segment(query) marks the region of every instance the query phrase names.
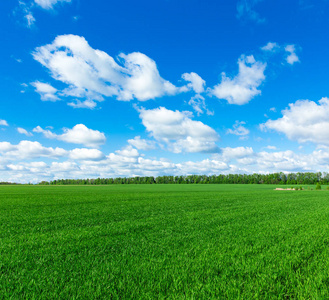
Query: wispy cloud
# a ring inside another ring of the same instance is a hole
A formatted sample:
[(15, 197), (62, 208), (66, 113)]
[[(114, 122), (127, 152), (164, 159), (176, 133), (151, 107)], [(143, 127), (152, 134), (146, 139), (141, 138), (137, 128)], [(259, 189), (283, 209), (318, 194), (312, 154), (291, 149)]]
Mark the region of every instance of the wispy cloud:
[(237, 4), (237, 18), (240, 19), (245, 19), (253, 21), (259, 24), (265, 22), (266, 20), (260, 16), (258, 12), (256, 12), (254, 8), (259, 2), (264, 1), (262, 0), (239, 0)]
[(209, 110), (205, 102), (205, 98), (199, 94), (197, 94), (191, 98), (188, 103), (188, 104), (192, 106), (193, 110), (194, 109), (198, 116), (204, 113), (204, 112), (208, 115), (214, 115), (214, 112)]
[(231, 134), (236, 135), (240, 137), (239, 139), (244, 140), (248, 139), (248, 136), (250, 132), (244, 125), (247, 123), (243, 121), (236, 121), (232, 129), (228, 129), (227, 132), (227, 134)]
[(35, 8), (40, 8), (44, 10), (53, 10), (55, 6), (59, 4), (60, 3), (69, 3), (72, 1), (70, 0), (31, 0), (25, 1), (19, 0), (18, 2), (18, 6), (14, 9), (13, 14), (19, 18), (24, 20), (25, 27), (32, 28), (36, 21), (36, 20), (33, 13), (34, 13)]
[(51, 10), (55, 7), (54, 6), (60, 3), (69, 3), (72, 1), (70, 0), (34, 0), (34, 2), (35, 4), (43, 9), (47, 10)]

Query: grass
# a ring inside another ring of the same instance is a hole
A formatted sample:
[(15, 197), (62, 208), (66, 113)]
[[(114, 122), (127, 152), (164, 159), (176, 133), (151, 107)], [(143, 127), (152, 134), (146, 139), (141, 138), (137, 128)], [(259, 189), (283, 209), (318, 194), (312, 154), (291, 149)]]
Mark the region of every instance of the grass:
[(0, 299), (212, 299), (329, 299), (329, 192), (311, 190), (297, 191), (273, 191), (276, 186), (260, 185), (115, 185), (111, 186), (0, 186)]

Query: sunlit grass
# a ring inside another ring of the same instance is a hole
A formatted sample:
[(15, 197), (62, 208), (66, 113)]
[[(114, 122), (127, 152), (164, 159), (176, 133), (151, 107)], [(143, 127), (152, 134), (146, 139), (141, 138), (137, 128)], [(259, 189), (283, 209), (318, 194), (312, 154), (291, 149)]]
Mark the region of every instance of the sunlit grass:
[(111, 299), (207, 299), (211, 298), (246, 299), (275, 299), (298, 298), (302, 299), (329, 298), (329, 192), (311, 190), (304, 186), (304, 191), (274, 191), (274, 185), (114, 185), (107, 186), (0, 186), (0, 299)]

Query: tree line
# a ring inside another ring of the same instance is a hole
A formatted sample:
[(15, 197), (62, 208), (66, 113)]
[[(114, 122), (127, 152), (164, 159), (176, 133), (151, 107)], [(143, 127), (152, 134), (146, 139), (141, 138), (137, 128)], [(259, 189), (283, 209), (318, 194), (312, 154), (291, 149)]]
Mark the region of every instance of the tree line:
[(325, 185), (329, 185), (329, 173), (325, 173), (317, 172), (318, 173), (307, 172), (291, 173), (287, 174), (280, 172), (281, 173), (263, 174), (244, 174), (212, 175), (198, 175), (176, 176), (161, 176), (155, 177), (151, 176), (139, 177), (140, 176), (132, 177), (102, 178), (90, 179), (61, 179), (50, 181), (43, 181), (38, 184), (42, 185), (100, 185), (123, 184), (285, 184), (289, 185), (300, 184), (314, 184), (319, 183)]

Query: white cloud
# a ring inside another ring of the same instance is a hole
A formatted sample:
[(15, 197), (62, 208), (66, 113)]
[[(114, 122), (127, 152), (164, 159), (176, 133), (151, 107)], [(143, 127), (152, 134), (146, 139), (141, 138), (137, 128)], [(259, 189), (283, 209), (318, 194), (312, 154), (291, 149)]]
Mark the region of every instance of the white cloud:
[(133, 139), (129, 139), (128, 142), (131, 145), (136, 148), (140, 150), (152, 150), (156, 148), (155, 142), (146, 140), (145, 139), (141, 139), (140, 136), (137, 136)]
[(162, 107), (151, 110), (140, 109), (139, 111), (142, 122), (148, 132), (157, 140), (166, 143), (171, 151), (176, 153), (185, 152), (215, 152), (219, 150), (215, 142), (219, 140), (219, 137), (215, 130), (199, 121), (191, 120), (192, 114), (189, 112), (172, 111)]
[(48, 83), (44, 83), (37, 81), (30, 84), (35, 87), (37, 93), (39, 93), (41, 97), (41, 100), (46, 101), (55, 101), (60, 100), (57, 95), (56, 95), (58, 91)]
[(235, 159), (240, 159), (249, 157), (254, 155), (254, 152), (252, 148), (250, 147), (237, 147), (235, 148), (227, 147), (225, 148), (221, 148), (221, 152), (220, 154), (216, 154), (214, 157), (220, 160), (224, 160), (224, 161), (228, 162)]
[(307, 100), (299, 100), (294, 103), (289, 104), (289, 108), (282, 111), (283, 117), (276, 120), (269, 120), (265, 123), (261, 125), (261, 129), (265, 130), (268, 129), (272, 129), (278, 132), (284, 133), (290, 140), (296, 140), (301, 143), (308, 142), (312, 142), (318, 144), (329, 145), (329, 131), (325, 129), (329, 127), (329, 98), (322, 98), (318, 103)]
[(270, 52), (274, 51), (279, 48), (281, 47), (276, 43), (274, 42), (268, 42), (265, 46), (261, 47), (261, 50), (266, 51), (270, 51)]
[(214, 95), (220, 99), (226, 99), (228, 103), (233, 104), (242, 105), (247, 103), (256, 96), (261, 94), (261, 91), (257, 89), (265, 79), (264, 70), (265, 72), (266, 64), (267, 63), (257, 62), (253, 56), (246, 56), (242, 55), (238, 60), (239, 72), (237, 76), (232, 79), (228, 78), (224, 72), (222, 74), (222, 79), (221, 83), (216, 86), (209, 92)]
[(204, 113), (205, 111), (207, 115), (214, 115), (214, 112), (213, 112), (209, 110), (208, 109), (205, 102), (205, 98), (199, 94), (197, 94), (191, 98), (188, 103), (188, 104), (192, 106), (192, 108), (196, 111), (198, 116)]
[(192, 89), (196, 92), (195, 93), (199, 94), (203, 92), (204, 92), (204, 88), (206, 83), (199, 75), (193, 72), (189, 73), (184, 73), (182, 76), (182, 78), (186, 81), (191, 82), (186, 86), (190, 89)]
[(22, 162), (24, 163), (14, 164), (8, 164), (7, 167), (10, 170), (15, 171), (19, 171), (20, 174), (25, 173), (38, 173), (45, 174), (45, 169), (49, 168), (45, 162), (34, 162), (26, 163)]
[(19, 127), (18, 126), (17, 131), (21, 134), (23, 134), (27, 136), (33, 136), (33, 134), (32, 133), (27, 131), (26, 129)]
[(119, 99), (125, 100), (129, 100), (134, 97), (139, 100), (143, 101), (156, 98), (165, 95), (173, 95), (177, 93), (178, 89), (174, 85), (167, 81), (161, 78), (157, 69), (156, 63), (151, 59), (144, 54), (135, 52), (127, 55), (121, 54), (118, 56), (125, 61), (125, 73), (130, 74), (123, 81), (122, 86), (123, 90)]
[(34, 132), (38, 133), (42, 133), (46, 138), (53, 139), (57, 138), (57, 135), (53, 133), (49, 130), (45, 130), (39, 126), (38, 126), (34, 128), (33, 131)]
[(6, 120), (0, 119), (0, 126), (9, 126)]
[(177, 165), (180, 174), (215, 174), (223, 173), (228, 170), (230, 170), (230, 167), (225, 162), (216, 160), (215, 160), (206, 159), (201, 161), (197, 162), (188, 161)]
[(291, 44), (287, 45), (284, 47), (282, 45), (282, 47), (278, 44), (277, 43), (269, 42), (268, 44), (261, 48), (264, 51), (274, 53), (272, 52), (277, 52), (277, 50), (280, 50), (280, 53), (284, 52), (285, 54), (285, 58), (286, 62), (292, 65), (297, 62), (301, 62), (300, 61), (296, 53), (296, 50), (295, 45)]
[(247, 124), (243, 121), (240, 122), (238, 121), (237, 120), (233, 126), (233, 129), (229, 129), (227, 130), (227, 134), (231, 134), (239, 136), (244, 136), (249, 135), (250, 131), (246, 128), (243, 125)]
[[(290, 172), (317, 171), (329, 168), (329, 152), (323, 150), (315, 151), (309, 154), (298, 154), (290, 150), (285, 151), (269, 152), (264, 151), (256, 153), (249, 147), (238, 147), (236, 148), (223, 148), (221, 154), (214, 155), (214, 160), (223, 161), (230, 165), (231, 169), (243, 170), (243, 173), (262, 173), (285, 172)], [(272, 147), (268, 147), (272, 150), (276, 150)]]
[(14, 147), (11, 143), (7, 142), (0, 142), (0, 152), (6, 152), (14, 149)]
[(293, 151), (288, 150), (286, 151), (268, 153), (270, 152), (260, 152), (257, 157), (253, 163), (258, 165), (258, 169), (259, 168), (263, 170), (269, 170), (266, 172), (283, 171), (287, 172), (306, 171), (311, 170), (313, 164), (315, 163), (310, 160), (312, 155), (299, 155), (294, 153)]
[(299, 62), (299, 59), (295, 52), (296, 50), (294, 45), (288, 45), (285, 47), (285, 51), (289, 53), (290, 54), (286, 57), (286, 61), (290, 64), (292, 65), (296, 62)]
[(64, 129), (65, 133), (59, 136), (58, 139), (69, 143), (82, 144), (88, 147), (97, 147), (105, 143), (106, 139), (104, 134), (99, 131), (90, 129), (85, 126), (86, 125), (81, 124), (77, 124), (71, 129)]
[[(85, 178), (135, 176), (179, 175), (198, 174), (204, 174), (208, 175), (217, 174), (248, 173), (254, 173), (314, 171), (322, 171), (329, 168), (329, 153), (327, 147), (316, 150), (309, 154), (299, 154), (289, 150), (277, 152), (254, 152), (251, 147), (222, 148), (220, 153), (212, 155), (212, 158), (199, 161), (189, 161), (178, 163), (174, 163), (166, 159), (151, 159), (142, 157), (136, 150), (129, 146), (105, 156), (98, 149), (74, 149), (69, 151), (59, 148), (47, 148), (36, 142), (21, 141), (18, 145), (13, 145), (7, 142), (0, 142), (0, 181), (31, 182), (37, 182), (43, 180), (51, 180), (63, 178)], [(68, 157), (68, 161), (58, 161), (52, 162), (38, 161), (26, 162), (21, 160), (34, 158), (39, 160), (43, 157), (54, 159)]]
[(84, 145), (88, 147), (94, 147), (98, 148), (98, 147), (106, 142), (105, 134), (97, 130), (93, 130), (88, 128), (83, 124), (76, 124), (72, 129), (64, 128), (64, 133), (60, 135), (54, 133), (49, 130), (45, 130), (38, 126), (32, 130), (34, 132), (41, 133), (47, 138), (60, 140), (69, 143), (80, 144)]
[(174, 95), (180, 92), (187, 91), (187, 87), (178, 88), (168, 81), (161, 77), (157, 68), (155, 61), (143, 54), (136, 52), (126, 55), (122, 53), (118, 55), (119, 64), (110, 56), (105, 52), (91, 48), (86, 40), (82, 37), (74, 35), (61, 35), (56, 38), (53, 43), (34, 49), (33, 58), (49, 69), (53, 78), (66, 84), (67, 88), (60, 92), (64, 96), (83, 99), (69, 105), (76, 107), (94, 107), (95, 101), (101, 101), (106, 97), (115, 97), (119, 100), (128, 101), (134, 99), (144, 101), (167, 95)]
[(105, 156), (102, 152), (97, 149), (75, 148), (77, 149), (70, 150), (69, 153), (69, 157), (74, 160), (90, 160), (94, 161), (101, 160), (105, 158)]
[(139, 152), (134, 148), (130, 145), (128, 146), (127, 146), (120, 150), (115, 151), (118, 155), (126, 157), (137, 157), (139, 156)]
[(34, 0), (35, 4), (36, 4), (40, 7), (46, 10), (51, 10), (57, 4), (63, 2), (71, 2), (71, 0)]
[[(57, 176), (55, 177), (62, 178), (66, 176), (64, 175), (76, 171), (80, 169), (76, 162), (66, 161), (64, 162), (52, 162), (50, 167), (51, 171), (55, 173)], [(63, 174), (62, 176), (59, 174)]]
[(186, 152), (197, 153), (195, 152), (204, 153), (214, 153), (220, 150), (218, 148), (215, 142), (215, 136), (211, 138), (187, 136), (185, 139), (179, 139), (169, 145), (169, 148), (172, 152), (177, 153)]
[(112, 164), (116, 165), (118, 167), (123, 168), (126, 170), (130, 169), (128, 168), (130, 167), (135, 168), (135, 166), (134, 164), (138, 161), (138, 157), (134, 156), (130, 156), (122, 155), (118, 153), (110, 153), (107, 157), (109, 163)]
[(61, 148), (44, 147), (38, 142), (34, 142), (22, 140), (18, 145), (13, 145), (7, 142), (0, 142), (0, 153), (4, 156), (8, 158), (21, 159), (27, 159), (43, 157), (47, 157), (56, 158), (65, 156), (67, 153), (67, 151)]

